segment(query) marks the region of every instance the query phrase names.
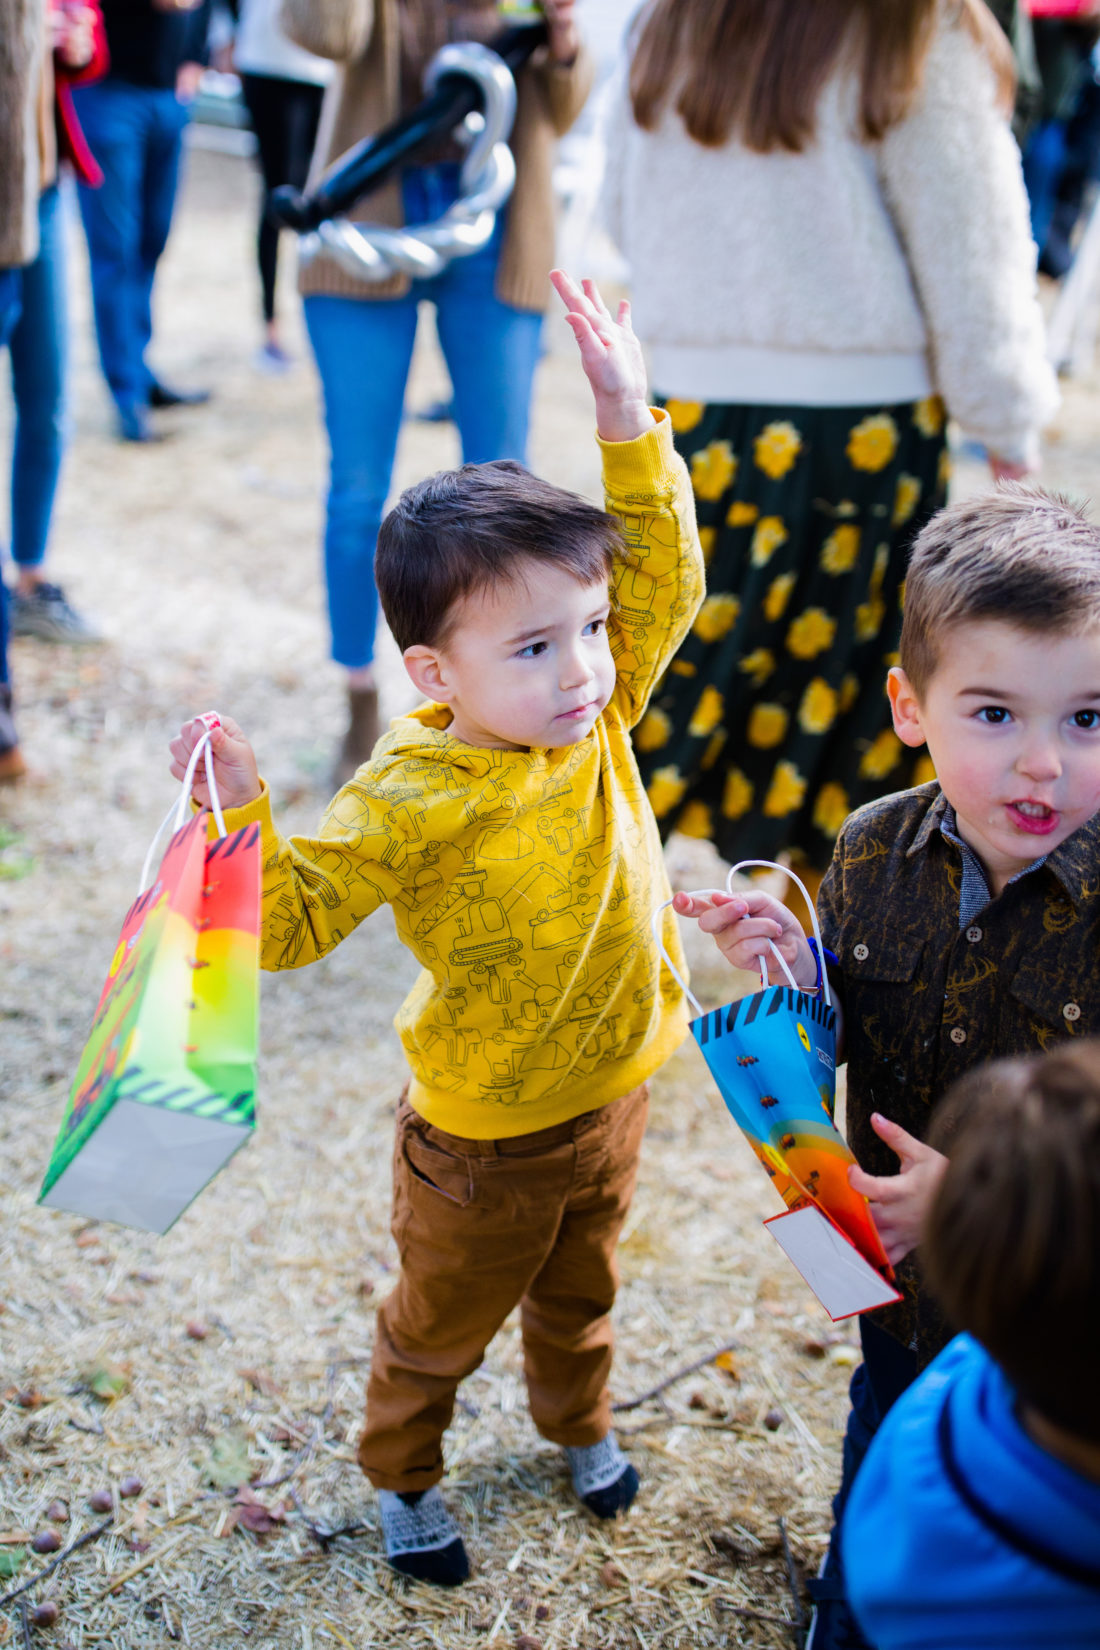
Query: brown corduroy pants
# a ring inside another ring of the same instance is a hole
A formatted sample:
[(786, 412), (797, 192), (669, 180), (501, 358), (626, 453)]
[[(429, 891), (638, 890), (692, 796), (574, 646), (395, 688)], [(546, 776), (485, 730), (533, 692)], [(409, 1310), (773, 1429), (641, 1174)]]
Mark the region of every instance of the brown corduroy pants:
[(519, 1303), (531, 1417), (543, 1436), (561, 1445), (586, 1446), (600, 1441), (610, 1428), (611, 1311), (618, 1281), (615, 1247), (633, 1192), (647, 1112), (648, 1084), (602, 1108), (536, 1133), (497, 1141), (460, 1139), (430, 1125), (402, 1098), (395, 1140), (393, 1231), (402, 1264), (398, 1284), (379, 1309), (359, 1461), (374, 1487), (400, 1492), (425, 1491), (443, 1476), (442, 1437), (452, 1417), (457, 1384), (479, 1366), (489, 1341)]

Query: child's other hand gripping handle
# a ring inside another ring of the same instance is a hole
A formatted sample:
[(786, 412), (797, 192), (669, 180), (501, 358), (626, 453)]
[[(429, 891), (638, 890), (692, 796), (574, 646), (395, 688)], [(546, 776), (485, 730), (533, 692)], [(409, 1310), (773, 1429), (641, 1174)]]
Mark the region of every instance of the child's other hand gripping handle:
[(771, 957), (768, 940), (774, 943), (800, 986), (810, 990), (817, 982), (817, 966), (802, 928), (792, 913), (771, 895), (754, 891), (736, 895), (715, 890), (704, 895), (682, 892), (675, 895), (673, 905), (679, 915), (697, 918), (701, 930), (712, 935), (719, 949), (734, 968), (758, 972), (760, 956)]
[(180, 783), (184, 780), (189, 759), (203, 735), (210, 732), (211, 743), (197, 765), (192, 785), (192, 798), (202, 806), (210, 806), (210, 794), (206, 776), (208, 763), (212, 762), (214, 777), (221, 805), (226, 809), (244, 806), (256, 800), (262, 793), (255, 757), (250, 744), (240, 728), (231, 718), (210, 716), (193, 718), (182, 727), (178, 736), (170, 742), (171, 773)]

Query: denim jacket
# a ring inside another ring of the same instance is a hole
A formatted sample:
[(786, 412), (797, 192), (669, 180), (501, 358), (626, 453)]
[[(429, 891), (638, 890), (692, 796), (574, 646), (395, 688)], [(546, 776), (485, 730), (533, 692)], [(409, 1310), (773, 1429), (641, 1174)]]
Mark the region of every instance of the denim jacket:
[[(933, 1107), (948, 1087), (971, 1068), (997, 1058), (1041, 1052), (1064, 1038), (1100, 1034), (1100, 814), (1093, 817), (1034, 869), (1018, 877), (961, 928), (962, 854), (940, 829), (949, 807), (937, 782), (872, 802), (846, 820), (819, 895), (823, 940), (840, 961), (832, 976), (843, 1006), (847, 1067), (847, 1137), (860, 1164), (875, 1176), (897, 1173), (898, 1159), (870, 1128), (875, 1110), (919, 1138), (925, 1137)], [(907, 1302), (880, 1313), (875, 1320), (917, 1350), (923, 1365), (949, 1338), (937, 1311), (924, 1297), (914, 1256), (898, 1269)]]

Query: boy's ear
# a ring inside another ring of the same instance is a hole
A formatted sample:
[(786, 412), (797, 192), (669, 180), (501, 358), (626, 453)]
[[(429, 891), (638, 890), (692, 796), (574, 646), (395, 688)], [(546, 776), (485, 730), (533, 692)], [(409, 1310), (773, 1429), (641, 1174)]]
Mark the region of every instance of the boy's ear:
[(441, 656), (436, 650), (424, 645), (416, 644), (406, 649), (403, 654), (403, 661), (407, 672), (416, 687), (426, 698), (442, 703), (449, 703), (452, 693)]
[(902, 667), (894, 666), (888, 671), (887, 692), (890, 703), (895, 733), (902, 742), (911, 747), (919, 747), (927, 741), (921, 724), (921, 712), (919, 699), (913, 685)]

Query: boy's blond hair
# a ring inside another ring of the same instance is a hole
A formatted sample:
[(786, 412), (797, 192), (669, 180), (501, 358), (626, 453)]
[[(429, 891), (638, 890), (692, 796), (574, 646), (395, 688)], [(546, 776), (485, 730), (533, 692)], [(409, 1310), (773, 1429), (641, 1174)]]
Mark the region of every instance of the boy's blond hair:
[(906, 577), (900, 662), (919, 697), (923, 695), (937, 667), (940, 647), (950, 628), (969, 622), (994, 619), (1030, 632), (1078, 634), (1100, 623), (1100, 528), (1088, 520), (1082, 508), (1064, 497), (1015, 483), (1003, 483), (994, 491), (961, 501), (937, 513), (919, 534), (912, 552)]

